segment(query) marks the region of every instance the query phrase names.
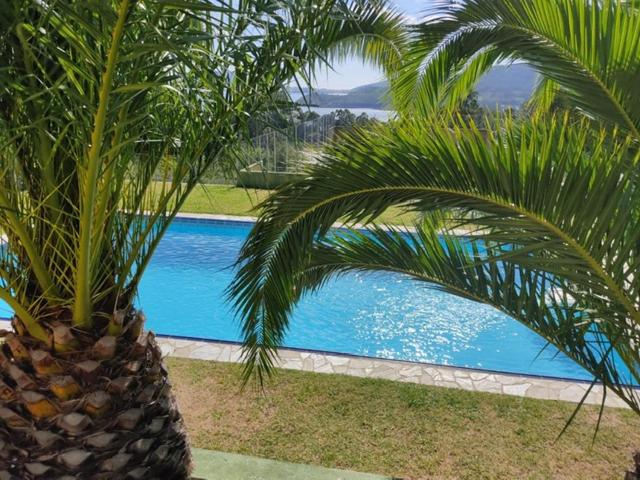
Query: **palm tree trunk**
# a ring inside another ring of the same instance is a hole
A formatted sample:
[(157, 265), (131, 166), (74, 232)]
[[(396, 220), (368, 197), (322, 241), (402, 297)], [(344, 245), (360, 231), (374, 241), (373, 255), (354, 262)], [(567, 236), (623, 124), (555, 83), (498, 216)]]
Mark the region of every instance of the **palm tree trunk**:
[(638, 451), (634, 453), (633, 458), (635, 466), (634, 467), (632, 471), (628, 471), (625, 476), (625, 480), (640, 480), (640, 451)]
[(140, 479), (144, 478), (185, 479), (190, 475), (191, 461), (184, 426), (162, 362), (161, 352), (152, 333), (143, 331), (144, 316), (131, 312), (125, 319), (121, 336), (95, 336), (83, 331), (73, 330), (63, 322), (52, 325), (52, 342), (48, 347), (26, 335), (18, 318), (13, 319), (14, 332), (1, 331), (4, 342), (0, 349), (0, 480), (11, 479)]

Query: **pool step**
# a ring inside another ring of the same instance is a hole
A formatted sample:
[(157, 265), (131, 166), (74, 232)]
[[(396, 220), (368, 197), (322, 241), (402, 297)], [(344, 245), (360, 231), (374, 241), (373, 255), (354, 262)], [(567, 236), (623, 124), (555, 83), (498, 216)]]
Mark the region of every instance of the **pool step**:
[(392, 480), (391, 477), (340, 470), (308, 465), (290, 463), (242, 455), (201, 449), (192, 449), (195, 467), (193, 480), (282, 480), (286, 479), (317, 480)]

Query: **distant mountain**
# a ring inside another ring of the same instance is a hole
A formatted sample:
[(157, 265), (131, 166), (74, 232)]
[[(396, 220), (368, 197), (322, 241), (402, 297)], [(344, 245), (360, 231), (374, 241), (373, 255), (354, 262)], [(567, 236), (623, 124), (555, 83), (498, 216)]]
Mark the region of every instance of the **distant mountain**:
[[(535, 85), (537, 73), (526, 64), (514, 64), (509, 66), (496, 66), (481, 79), (476, 87), (481, 105), (490, 108), (518, 107), (528, 99)], [(319, 89), (306, 96), (307, 102), (311, 105), (329, 108), (365, 108), (386, 109), (385, 97), (388, 86), (386, 82), (379, 82), (361, 86), (350, 90), (341, 90)], [(302, 97), (296, 101), (303, 103)]]
[[(312, 92), (310, 96), (307, 94), (306, 101), (311, 105), (330, 108), (369, 108), (384, 109), (384, 97), (388, 88), (387, 82), (378, 82), (357, 87), (353, 89), (344, 91), (324, 89), (319, 89)], [(303, 103), (303, 99), (299, 98), (297, 103)]]
[(490, 108), (501, 107), (518, 107), (528, 100), (536, 84), (537, 74), (532, 68), (524, 64), (514, 64), (509, 66), (496, 66), (481, 78), (476, 88), (479, 98), (480, 105)]

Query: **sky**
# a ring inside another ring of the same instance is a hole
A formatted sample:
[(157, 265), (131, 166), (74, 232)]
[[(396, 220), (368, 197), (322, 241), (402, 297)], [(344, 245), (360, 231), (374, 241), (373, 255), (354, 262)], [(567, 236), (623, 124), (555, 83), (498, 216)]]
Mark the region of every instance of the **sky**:
[[(352, 59), (333, 65), (333, 71), (330, 70), (317, 73), (316, 88), (325, 88), (341, 90), (350, 89), (362, 85), (379, 81), (383, 79), (382, 73), (377, 69), (365, 64), (359, 59)], [(418, 19), (423, 11), (428, 8), (432, 2), (429, 0), (389, 0), (392, 5), (411, 19)]]

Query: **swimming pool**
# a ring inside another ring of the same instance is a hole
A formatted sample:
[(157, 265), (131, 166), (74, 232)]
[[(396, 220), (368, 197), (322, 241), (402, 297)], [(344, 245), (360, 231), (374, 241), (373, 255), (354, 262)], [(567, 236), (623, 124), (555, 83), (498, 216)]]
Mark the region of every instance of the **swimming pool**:
[[(487, 369), (500, 371), (590, 380), (590, 375), (567, 358), (548, 348), (537, 358), (545, 344), (544, 340), (517, 322), (492, 308), (427, 288), (424, 284), (391, 273), (360, 273), (350, 274), (332, 281), (318, 293), (303, 300), (294, 311), (290, 328), (285, 340), (285, 346), (386, 358)], [(140, 288), (139, 304), (146, 312), (150, 327), (159, 333), (203, 338), (235, 341), (240, 339), (239, 328), (224, 297), (224, 291), (234, 275), (231, 266), (251, 227), (249, 223), (176, 219), (169, 229), (144, 275)]]
[[(540, 353), (545, 345), (544, 340), (514, 320), (492, 308), (431, 289), (424, 284), (390, 273), (354, 273), (335, 279), (319, 292), (304, 299), (294, 310), (289, 331), (285, 340), (286, 346), (315, 350), (536, 375), (589, 380), (593, 377), (566, 357), (549, 347)], [(161, 334), (231, 341), (240, 340), (240, 328), (223, 293), (233, 277), (232, 265), (243, 242), (251, 229), (251, 223), (244, 222), (180, 219), (174, 221), (159, 246), (141, 282), (138, 303), (148, 317), (148, 327)], [(0, 316), (9, 316), (5, 305), (0, 311)]]

